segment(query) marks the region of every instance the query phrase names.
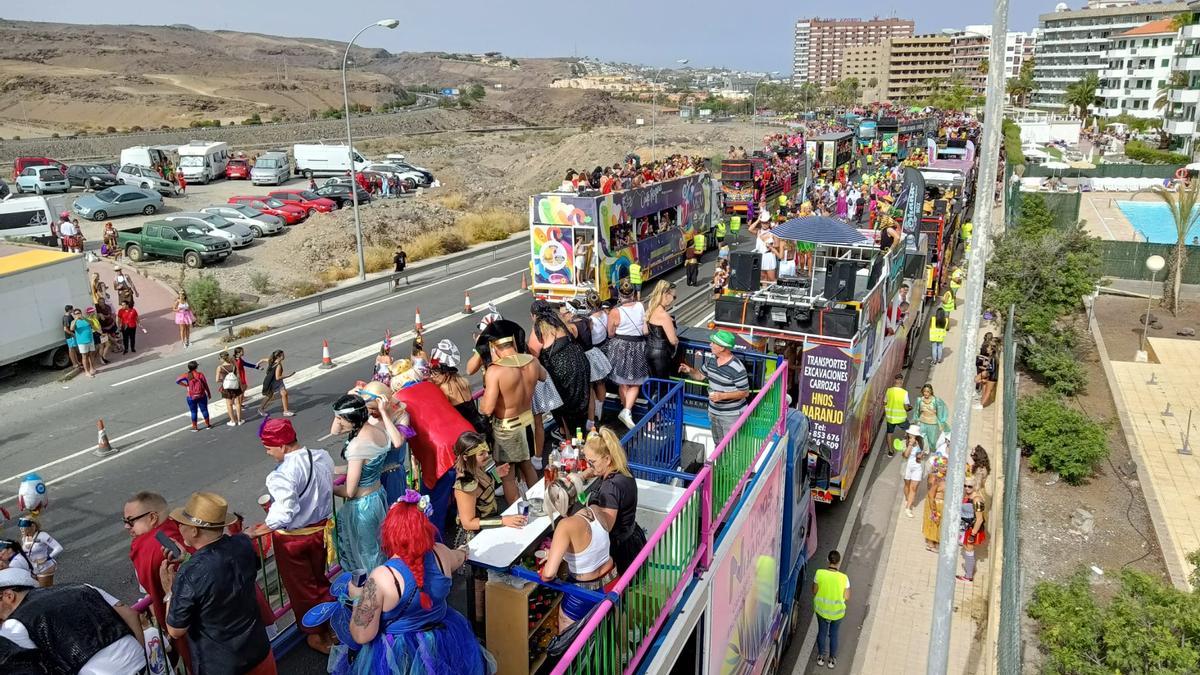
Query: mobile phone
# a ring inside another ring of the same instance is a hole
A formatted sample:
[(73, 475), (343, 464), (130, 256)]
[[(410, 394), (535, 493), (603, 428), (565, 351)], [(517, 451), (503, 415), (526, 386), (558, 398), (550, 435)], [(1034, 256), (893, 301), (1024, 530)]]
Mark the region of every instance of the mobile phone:
[(163, 548), (167, 550), (173, 558), (178, 559), (182, 557), (182, 552), (174, 541), (163, 531), (158, 531), (155, 536), (156, 540), (161, 544)]

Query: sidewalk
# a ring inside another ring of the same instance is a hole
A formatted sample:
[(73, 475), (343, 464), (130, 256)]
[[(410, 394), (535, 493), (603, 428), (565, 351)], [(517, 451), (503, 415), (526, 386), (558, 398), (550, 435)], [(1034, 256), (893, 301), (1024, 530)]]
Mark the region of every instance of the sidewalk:
[(176, 299), (175, 291), (156, 279), (148, 277), (126, 262), (115, 263), (110, 259), (102, 259), (88, 265), (89, 284), (92, 273), (97, 273), (108, 288), (108, 299), (115, 309), (119, 309), (114, 283), (116, 275), (115, 267), (119, 265), (124, 273), (131, 276), (139, 294), (135, 297), (135, 307), (139, 313), (139, 320), (146, 333), (138, 332), (136, 340), (137, 354), (110, 354), (110, 365), (100, 367), (102, 371), (112, 370), (159, 355), (182, 350), (183, 346), (179, 343), (178, 330), (174, 322), (173, 306)]
[[(926, 550), (922, 533), (924, 502), (927, 490), (923, 480), (912, 519), (904, 516), (902, 494), (897, 490), (890, 535), (880, 554), (880, 561), (869, 598), (860, 597), (856, 602), (865, 602), (869, 612), (853, 660), (852, 673), (920, 673), (926, 670), (934, 590), (937, 574), (937, 555)], [(948, 674), (955, 675), (971, 672), (977, 661), (978, 644), (975, 638), (987, 609), (991, 573), (992, 526), (986, 526), (989, 538), (985, 545), (976, 549), (977, 564), (974, 582), (956, 581)], [(952, 417), (959, 359), (963, 303), (951, 315), (951, 330), (947, 335), (945, 360), (932, 368), (931, 381), (935, 394), (945, 401)], [(988, 408), (972, 410), (967, 448), (982, 444), (992, 457), (993, 473), (988, 479), (988, 495), (994, 495), (996, 458), (999, 452), (1001, 393), (999, 386), (995, 401)], [(904, 461), (898, 453), (894, 458), (880, 457), (890, 465), (885, 470), (901, 472)], [(915, 401), (923, 382), (909, 382), (910, 397)], [(869, 579), (852, 580), (852, 588), (867, 588)], [(957, 514), (957, 506), (946, 503), (943, 515)], [(986, 331), (997, 332), (995, 327), (981, 325), (980, 340)], [(925, 347), (919, 358), (929, 358), (929, 348)], [(977, 347), (964, 356), (973, 360)], [(962, 572), (961, 553), (957, 571)]]

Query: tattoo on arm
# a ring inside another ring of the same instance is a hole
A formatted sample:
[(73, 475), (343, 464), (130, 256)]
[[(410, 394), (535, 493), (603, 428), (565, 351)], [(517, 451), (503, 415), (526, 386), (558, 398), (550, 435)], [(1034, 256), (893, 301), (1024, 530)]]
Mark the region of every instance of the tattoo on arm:
[(374, 617), (375, 612), (378, 606), (378, 591), (376, 583), (373, 578), (368, 578), (364, 586), (362, 595), (355, 609), (353, 616), (354, 625), (364, 628), (370, 625)]

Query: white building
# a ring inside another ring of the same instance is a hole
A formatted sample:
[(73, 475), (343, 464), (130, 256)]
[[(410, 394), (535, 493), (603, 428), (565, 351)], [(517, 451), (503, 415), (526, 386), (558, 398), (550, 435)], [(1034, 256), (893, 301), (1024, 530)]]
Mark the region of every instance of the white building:
[(1103, 117), (1113, 117), (1123, 114), (1149, 119), (1162, 117), (1163, 111), (1153, 106), (1158, 92), (1169, 81), (1176, 49), (1176, 31), (1171, 18), (1162, 18), (1110, 36), (1107, 47), (1102, 57), (1106, 68), (1100, 72), (1101, 84), (1096, 93), (1099, 100), (1097, 114)]
[(1027, 59), (1032, 59), (1034, 54), (1037, 39), (1036, 30), (1032, 32), (1008, 32), (1006, 36), (1005, 59), (1005, 72), (1008, 77), (1019, 77), (1021, 66)]
[[(1196, 136), (1199, 129), (1196, 121), (1198, 104), (1200, 104), (1200, 23), (1183, 27), (1179, 32), (1177, 38), (1177, 50), (1174, 59), (1174, 71), (1181, 74), (1183, 79), (1183, 88), (1172, 88), (1168, 93), (1168, 109), (1165, 113), (1164, 130), (1172, 136), (1172, 145), (1188, 155), (1194, 155), (1196, 151)], [(1193, 11), (1200, 10), (1200, 3), (1193, 3)]]
[(1083, 9), (1073, 10), (1064, 1), (1057, 4), (1054, 12), (1039, 16), (1039, 33), (1035, 49), (1035, 86), (1030, 105), (1037, 108), (1061, 110), (1066, 107), (1063, 99), (1067, 86), (1092, 73), (1103, 79), (1102, 71), (1109, 69), (1105, 54), (1111, 36), (1162, 18), (1169, 18), (1189, 9), (1185, 2), (1136, 3), (1131, 0), (1090, 0)]

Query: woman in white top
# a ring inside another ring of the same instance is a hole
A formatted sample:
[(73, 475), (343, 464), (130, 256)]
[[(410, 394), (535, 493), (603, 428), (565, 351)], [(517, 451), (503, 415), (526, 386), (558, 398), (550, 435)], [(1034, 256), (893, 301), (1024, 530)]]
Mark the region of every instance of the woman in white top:
[(777, 250), (777, 240), (772, 233), (770, 224), (764, 224), (761, 228), (755, 243), (755, 252), (761, 253), (761, 281), (766, 282), (772, 282), (776, 281), (778, 255)]
[(605, 344), (606, 354), (612, 365), (611, 379), (618, 385), (622, 410), (617, 417), (628, 427), (633, 428), (632, 410), (637, 398), (641, 385), (649, 376), (646, 354), (646, 315), (644, 306), (636, 300), (634, 288), (627, 278), (620, 282), (618, 291), (620, 303), (608, 313), (607, 332), (610, 339)]
[(26, 560), (30, 563), (32, 574), (36, 577), (39, 586), (44, 587), (52, 586), (57, 566), (56, 558), (64, 551), (63, 546), (52, 536), (47, 532), (41, 529), (37, 520), (30, 517), (22, 517), (17, 520), (21, 538), (21, 544)]
[[(582, 588), (602, 593), (617, 581), (617, 571), (609, 552), (610, 542), (608, 528), (611, 524), (605, 521), (603, 514), (579, 503), (575, 484), (565, 478), (558, 478), (547, 488), (545, 502), (554, 525), (554, 533), (545, 563), (540, 570), (541, 579), (549, 581), (559, 576), (562, 563), (566, 563), (567, 571), (566, 580)], [(596, 603), (564, 593), (559, 618), (560, 632), (585, 616)]]

